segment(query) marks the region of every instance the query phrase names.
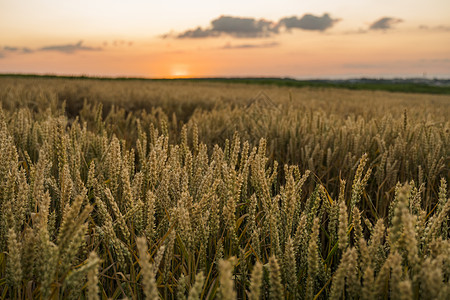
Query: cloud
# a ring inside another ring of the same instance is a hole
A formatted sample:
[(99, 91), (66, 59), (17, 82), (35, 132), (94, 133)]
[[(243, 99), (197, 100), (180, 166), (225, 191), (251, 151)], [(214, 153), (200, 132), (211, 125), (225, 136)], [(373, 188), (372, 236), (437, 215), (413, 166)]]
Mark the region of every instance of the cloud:
[(450, 68), (450, 58), (441, 58), (437, 59), (422, 59), (418, 60), (418, 63), (424, 66), (434, 65), (441, 66), (449, 66)]
[(341, 19), (332, 19), (328, 14), (324, 14), (320, 17), (309, 14), (306, 14), (299, 18), (295, 16), (282, 18), (279, 22), (279, 25), (285, 27), (289, 30), (294, 28), (313, 31), (324, 31), (331, 27)]
[(367, 29), (359, 28), (357, 29), (345, 31), (344, 30), (343, 34), (350, 35), (358, 35), (365, 34), (369, 31)]
[(223, 49), (243, 49), (262, 48), (272, 48), (280, 45), (279, 44), (278, 42), (270, 42), (272, 43), (253, 44), (243, 44), (233, 45), (229, 43), (222, 47), (220, 48)]
[(209, 29), (203, 29), (200, 27), (195, 28), (197, 29), (192, 30), (188, 30), (176, 36), (176, 37), (181, 39), (184, 38), (199, 38), (214, 37), (220, 35), (220, 33)]
[[(113, 41), (112, 41), (111, 45), (116, 47), (121, 46), (131, 46), (133, 45), (133, 41), (123, 40), (115, 40)], [(107, 46), (108, 44), (108, 42), (104, 42), (104, 46)]]
[(278, 30), (273, 22), (262, 19), (258, 20), (251, 18), (245, 18), (225, 16), (222, 16), (217, 19), (213, 20), (211, 23), (213, 30), (221, 33), (225, 33), (233, 36), (240, 37), (267, 37), (274, 33), (278, 33)]
[(394, 25), (403, 22), (403, 20), (401, 19), (389, 17), (383, 17), (371, 24), (369, 28), (371, 30), (387, 30), (392, 28), (393, 26)]
[[(26, 47), (4, 46), (2, 49), (0, 46), (0, 58), (5, 58), (8, 54), (12, 53), (21, 54), (28, 54), (33, 53), (39, 51), (54, 51), (68, 54), (72, 54), (76, 52), (83, 51), (100, 51), (104, 49), (86, 46), (83, 45), (81, 40), (75, 44), (57, 45), (45, 46), (37, 49), (33, 49)], [(131, 46), (130, 42), (127, 44)]]
[(441, 31), (450, 31), (450, 26), (443, 25), (433, 26), (435, 27), (430, 27), (426, 25), (421, 25), (420, 24), (419, 29), (424, 30)]
[(450, 31), (450, 26), (440, 25), (434, 28), (437, 30), (444, 31)]
[(4, 46), (2, 51), (1, 52), (0, 58), (4, 58), (9, 53), (22, 53), (26, 54), (34, 52), (35, 51), (31, 49), (26, 47), (20, 48), (21, 47)]
[(15, 47), (5, 46), (4, 49), (5, 51), (9, 51), (14, 52), (19, 50), (19, 48)]
[(268, 37), (275, 33), (278, 33), (278, 29), (275, 23), (263, 19), (259, 19), (227, 16), (220, 16), (219, 18), (212, 20), (210, 28), (204, 29), (198, 26), (196, 29), (188, 30), (176, 36), (178, 38), (197, 38), (216, 37), (225, 34), (235, 37), (243, 38), (247, 38)]
[(420, 68), (434, 67), (438, 66), (443, 67), (450, 67), (450, 58), (439, 58), (435, 59), (426, 59), (408, 60), (386, 61), (382, 61), (374, 63), (351, 63), (343, 64), (342, 67), (348, 69), (352, 69), (356, 70), (363, 69), (391, 69)]
[(211, 21), (210, 26), (206, 28), (198, 27), (194, 29), (190, 29), (178, 34), (169, 33), (162, 36), (162, 38), (175, 37), (180, 39), (187, 38), (202, 38), (217, 37), (223, 35), (227, 35), (238, 38), (265, 38), (280, 34), (280, 28), (284, 27), (288, 30), (297, 29), (319, 31), (324, 31), (332, 27), (340, 19), (332, 19), (327, 13), (320, 16), (316, 16), (309, 14), (305, 14), (301, 18), (295, 16), (282, 18), (280, 21), (276, 22), (268, 20), (242, 17), (225, 16), (221, 16)]
[(65, 53), (70, 54), (80, 51), (96, 51), (103, 50), (100, 48), (96, 48), (82, 45), (82, 41), (77, 42), (79, 43), (74, 44), (58, 45), (47, 46), (37, 49), (40, 51), (53, 51)]
[(20, 48), (21, 47), (5, 46), (3, 48), (4, 52), (2, 53), (5, 54), (5, 52), (23, 53), (25, 53), (25, 54), (34, 52), (35, 51), (31, 49), (26, 47)]
[(348, 69), (374, 69), (384, 67), (387, 65), (385, 64), (379, 64), (361, 63), (350, 63), (346, 64), (343, 64), (342, 67)]

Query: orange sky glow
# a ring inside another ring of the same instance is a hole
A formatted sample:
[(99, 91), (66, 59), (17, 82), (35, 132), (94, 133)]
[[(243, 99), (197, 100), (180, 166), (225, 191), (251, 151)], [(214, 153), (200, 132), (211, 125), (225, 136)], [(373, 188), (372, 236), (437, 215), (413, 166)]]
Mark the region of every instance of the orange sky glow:
[(48, 0), (5, 0), (0, 3), (0, 73), (26, 73), (78, 75), (145, 77), (149, 78), (263, 76), (306, 78), (395, 77), (431, 77), (450, 78), (450, 1), (440, 0), (421, 1), (417, 0), (401, 0), (397, 1), (347, 0), (341, 1), (321, 0), (307, 4), (296, 1), (229, 1), (225, 4), (218, 1), (167, 1), (157, 4), (139, 0), (125, 1), (84, 0), (71, 2)]

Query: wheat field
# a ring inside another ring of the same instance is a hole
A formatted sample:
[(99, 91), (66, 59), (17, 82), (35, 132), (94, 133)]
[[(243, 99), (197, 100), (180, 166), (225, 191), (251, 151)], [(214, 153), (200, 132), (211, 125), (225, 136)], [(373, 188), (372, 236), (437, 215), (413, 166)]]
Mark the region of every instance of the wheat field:
[(450, 172), (450, 96), (343, 90), (323, 88), (294, 88), (237, 84), (158, 81), (110, 81), (2, 77), (0, 81), (0, 298), (8, 299), (449, 299), (450, 260), (448, 183)]

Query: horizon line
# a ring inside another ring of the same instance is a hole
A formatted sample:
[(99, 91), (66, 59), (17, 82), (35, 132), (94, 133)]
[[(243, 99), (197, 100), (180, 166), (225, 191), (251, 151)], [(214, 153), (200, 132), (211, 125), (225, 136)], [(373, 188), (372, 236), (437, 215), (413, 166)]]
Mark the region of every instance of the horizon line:
[(314, 77), (298, 76), (259, 76), (255, 75), (245, 76), (180, 76), (154, 77), (136, 76), (116, 75), (118, 76), (110, 75), (78, 74), (39, 73), (18, 73), (0, 72), (0, 76), (5, 77), (45, 77), (73, 79), (89, 79), (112, 80), (234, 80), (232, 79), (241, 80), (249, 79), (252, 80), (277, 80), (296, 81), (300, 82), (305, 81), (333, 81), (366, 80), (421, 80), (425, 81), (442, 80), (450, 80), (450, 74), (429, 76), (407, 75), (344, 75), (327, 75)]

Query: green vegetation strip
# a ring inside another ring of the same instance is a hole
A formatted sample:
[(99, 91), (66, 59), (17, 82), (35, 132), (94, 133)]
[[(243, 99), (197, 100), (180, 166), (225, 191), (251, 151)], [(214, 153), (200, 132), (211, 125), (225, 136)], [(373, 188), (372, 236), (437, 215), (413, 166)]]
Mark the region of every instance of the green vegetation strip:
[(323, 79), (311, 80), (298, 80), (290, 78), (266, 78), (252, 77), (246, 78), (242, 77), (232, 78), (224, 78), (220, 77), (214, 78), (178, 78), (174, 79), (156, 78), (124, 77), (106, 77), (84, 76), (43, 75), (31, 74), (0, 74), (0, 77), (24, 78), (73, 79), (102, 80), (135, 81), (135, 80), (144, 81), (177, 81), (200, 82), (211, 82), (230, 83), (245, 84), (268, 85), (290, 87), (331, 88), (339, 88), (353, 90), (376, 90), (393, 92), (412, 93), (435, 94), (442, 94), (446, 95), (450, 94), (450, 80), (443, 80), (435, 79), (431, 80), (423, 79), (382, 79), (364, 78), (349, 80), (327, 80)]

